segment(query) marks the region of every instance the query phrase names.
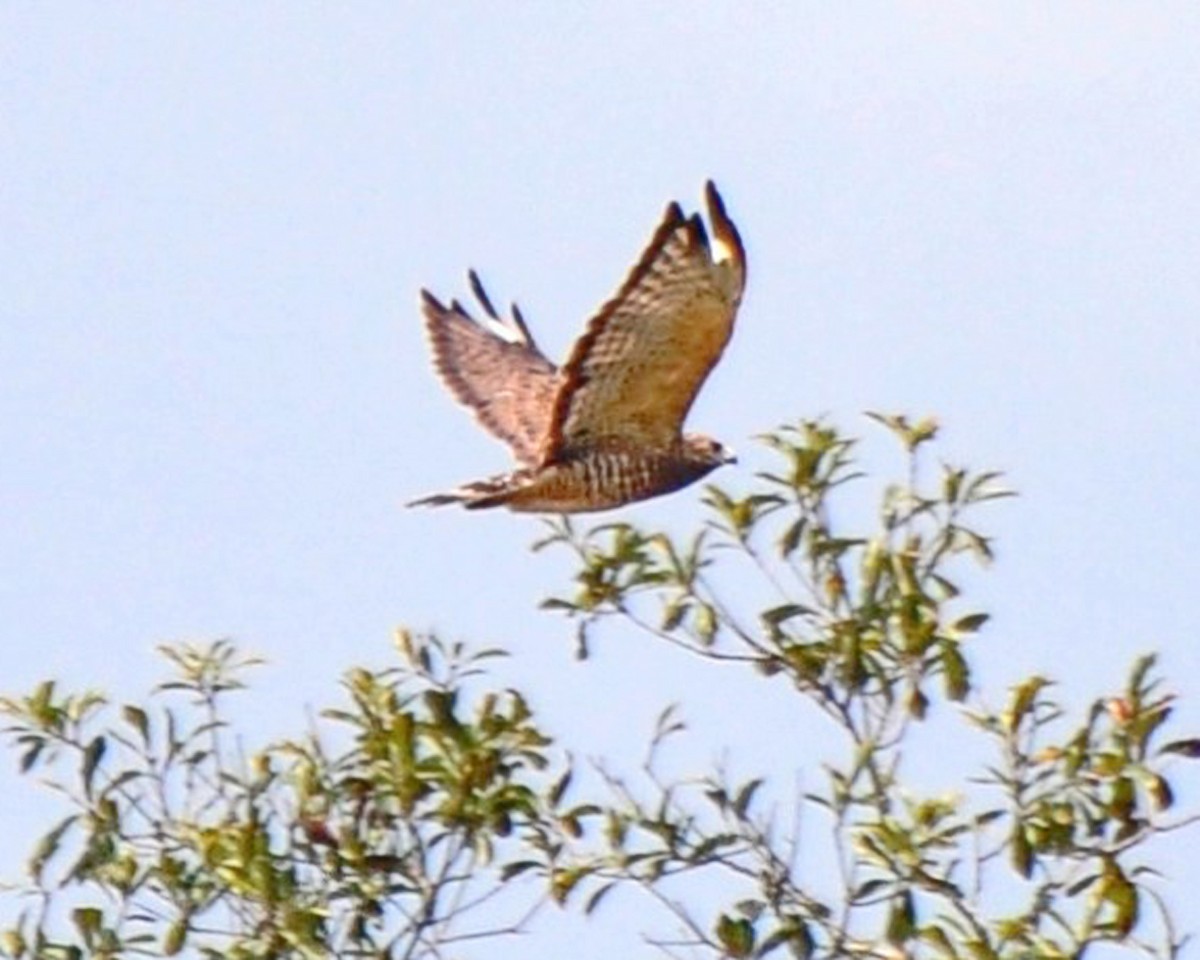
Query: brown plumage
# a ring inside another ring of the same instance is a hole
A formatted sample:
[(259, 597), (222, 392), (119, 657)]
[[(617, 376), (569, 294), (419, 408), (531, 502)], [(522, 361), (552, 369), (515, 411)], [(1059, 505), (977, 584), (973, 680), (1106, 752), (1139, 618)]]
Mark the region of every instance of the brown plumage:
[(573, 513), (603, 510), (670, 492), (694, 482), (733, 457), (718, 442), (706, 436), (682, 433), (682, 424), (698, 392), (728, 343), (746, 280), (746, 261), (741, 239), (711, 181), (705, 191), (713, 242), (699, 213), (685, 217), (678, 203), (671, 203), (644, 253), (616, 294), (590, 320), (562, 369), (556, 368), (539, 350), (515, 304), (508, 319), (497, 313), (473, 270), (469, 275), (471, 288), (483, 311), (484, 323), (476, 322), (457, 300), (446, 306), (423, 289), (422, 305), (437, 371), (458, 400), (473, 411), (483, 426), (510, 446), (520, 466), (517, 470), (415, 501), (409, 506), (460, 503), (470, 509), (500, 506), (523, 512)]

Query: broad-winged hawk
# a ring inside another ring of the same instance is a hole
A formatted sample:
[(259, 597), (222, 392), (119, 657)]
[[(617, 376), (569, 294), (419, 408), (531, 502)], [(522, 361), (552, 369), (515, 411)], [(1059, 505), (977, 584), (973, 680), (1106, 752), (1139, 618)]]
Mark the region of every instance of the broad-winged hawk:
[(438, 373), (458, 400), (473, 411), (483, 426), (510, 446), (520, 466), (513, 471), (415, 501), (409, 506), (460, 503), (469, 509), (503, 506), (522, 512), (573, 513), (604, 510), (678, 490), (733, 459), (728, 450), (711, 437), (682, 433), (683, 421), (706, 377), (719, 359), (731, 335), (747, 274), (743, 245), (715, 186), (709, 181), (705, 189), (712, 239), (699, 213), (685, 217), (678, 203), (671, 203), (643, 255), (613, 298), (590, 320), (562, 369), (554, 366), (538, 348), (516, 304), (507, 318), (497, 313), (473, 270), (468, 276), (485, 318), (478, 323), (456, 299), (447, 306), (422, 289), (422, 307)]

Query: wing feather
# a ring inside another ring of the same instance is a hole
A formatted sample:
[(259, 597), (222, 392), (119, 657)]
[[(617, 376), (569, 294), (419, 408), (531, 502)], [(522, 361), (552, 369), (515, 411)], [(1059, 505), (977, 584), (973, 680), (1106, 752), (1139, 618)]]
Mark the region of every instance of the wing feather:
[(731, 335), (747, 272), (743, 244), (712, 181), (706, 185), (706, 200), (713, 233), (711, 243), (699, 213), (686, 218), (676, 202), (668, 206), (661, 223), (642, 256), (616, 294), (592, 317), (562, 371), (562, 386), (555, 401), (541, 461), (544, 466), (597, 443), (627, 445), (648, 451), (669, 449), (679, 442), (683, 421), (705, 379), (719, 359)]
[(426, 290), (421, 290), (422, 306), (437, 371), (457, 400), (473, 411), (479, 422), (491, 433), (509, 445), (518, 461), (528, 466), (537, 463), (562, 377), (554, 365), (539, 351), (515, 305), (512, 319), (501, 317), (493, 307), (474, 271), (469, 274), (471, 288), (483, 308), (486, 326), (476, 321), (457, 300), (446, 306)]

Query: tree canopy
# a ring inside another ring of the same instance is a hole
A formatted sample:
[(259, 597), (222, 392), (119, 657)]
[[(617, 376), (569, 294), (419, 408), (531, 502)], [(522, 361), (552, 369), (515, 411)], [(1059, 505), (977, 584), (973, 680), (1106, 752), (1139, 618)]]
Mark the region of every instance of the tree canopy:
[[(804, 772), (807, 788), (788, 810), (770, 786), (792, 782), (796, 770), (765, 770), (742, 780), (717, 767), (698, 777), (672, 778), (658, 762), (685, 734), (684, 705), (665, 704), (646, 760), (609, 756), (600, 764), (580, 764), (533, 712), (539, 691), (498, 688), (487, 668), (504, 650), (477, 648), (399, 629), (391, 667), (346, 670), (340, 702), (297, 724), (292, 737), (257, 745), (229, 719), (230, 697), (249, 696), (249, 672), (258, 662), (229, 641), (162, 647), (171, 676), (139, 703), (116, 704), (100, 693), (61, 690), (53, 679), (0, 705), (21, 769), (60, 794), (70, 811), (39, 838), (9, 896), (22, 898), (19, 920), (0, 935), (0, 956), (49, 958), (186, 955), (241, 958), (356, 956), (408, 958), (484, 956), (494, 939), (522, 930), (536, 956), (537, 913), (549, 903), (604, 924), (608, 892), (625, 887), (644, 896), (644, 938), (671, 957), (1068, 958), (1101, 943), (1133, 955), (1179, 957), (1190, 931), (1172, 913), (1173, 893), (1156, 869), (1154, 840), (1197, 819), (1175, 804), (1176, 760), (1200, 756), (1200, 739), (1172, 731), (1172, 694), (1151, 653), (1131, 664), (1124, 687), (1099, 696), (1082, 716), (1071, 716), (1047, 676), (1028, 676), (987, 706), (970, 651), (989, 618), (961, 589), (963, 565), (993, 560), (983, 511), (1009, 494), (999, 473), (929, 463), (937, 432), (934, 422), (877, 415), (906, 458), (902, 478), (876, 484), (877, 511), (869, 523), (855, 523), (840, 498), (871, 480), (858, 469), (857, 443), (822, 420), (782, 427), (762, 437), (775, 463), (741, 492), (709, 485), (704, 524), (682, 538), (620, 522), (548, 521), (535, 548), (561, 556), (570, 584), (541, 605), (567, 622), (583, 656), (600, 631), (630, 629), (721, 669), (750, 670), (765, 683), (782, 684), (825, 725), (835, 760)], [(977, 738), (990, 759), (954, 792), (926, 793), (903, 762), (917, 725), (940, 724), (939, 738)], [(799, 810), (822, 821), (831, 840), (819, 863), (792, 827)], [(732, 718), (754, 705), (726, 703)]]

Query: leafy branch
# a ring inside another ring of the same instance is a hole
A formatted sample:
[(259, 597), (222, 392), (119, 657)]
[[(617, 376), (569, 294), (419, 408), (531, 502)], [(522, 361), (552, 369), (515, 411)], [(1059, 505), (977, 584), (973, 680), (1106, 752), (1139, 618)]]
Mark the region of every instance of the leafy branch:
[[(722, 957), (763, 956), (786, 946), (796, 957), (1075, 957), (1097, 942), (1127, 943), (1153, 956), (1176, 957), (1183, 943), (1140, 855), (1150, 839), (1191, 824), (1195, 816), (1168, 819), (1174, 793), (1165, 770), (1170, 757), (1195, 753), (1193, 740), (1155, 745), (1171, 710), (1150, 656), (1135, 664), (1124, 694), (1099, 701), (1084, 725), (1060, 742), (1052, 734), (1064, 717), (1047, 681), (1034, 677), (1014, 689), (1004, 710), (964, 709), (959, 739), (982, 732), (998, 761), (953, 795), (924, 796), (903, 777), (911, 724), (924, 722), (936, 702), (965, 703), (976, 691), (967, 648), (987, 622), (988, 614), (964, 606), (959, 585), (963, 560), (986, 565), (993, 560), (992, 540), (977, 527), (978, 510), (1011, 494), (996, 471), (978, 472), (943, 464), (928, 483), (923, 456), (937, 434), (936, 423), (872, 414), (899, 442), (907, 462), (905, 482), (886, 484), (877, 496), (876, 520), (864, 529), (834, 518), (854, 515), (845, 495), (865, 477), (856, 464), (855, 443), (816, 420), (782, 428), (762, 439), (777, 461), (745, 494), (710, 485), (705, 496), (711, 519), (683, 547), (665, 533), (608, 523), (583, 532), (568, 520), (554, 520), (536, 549), (567, 549), (576, 564), (574, 591), (544, 603), (573, 620), (585, 653), (601, 626), (626, 626), (726, 668), (748, 663), (765, 675), (786, 678), (844, 744), (844, 762), (825, 765), (825, 788), (805, 794), (798, 803), (821, 813), (829, 824), (841, 892), (826, 896), (804, 878), (813, 866), (798, 861), (796, 841), (778, 836), (776, 810), (760, 810), (765, 776), (730, 784), (716, 774), (697, 783), (668, 783), (644, 769), (640, 792), (606, 770), (610, 799), (599, 804), (599, 846), (579, 850), (574, 875), (591, 880), (601, 896), (620, 883), (641, 888), (683, 927), (684, 937), (660, 945)], [(726, 885), (741, 888), (724, 910), (707, 919), (663, 892), (673, 876), (701, 870), (731, 875)], [(1147, 904), (1157, 915), (1156, 944), (1134, 936)], [(756, 607), (744, 599), (751, 594), (770, 598)]]
[[(994, 559), (979, 514), (1008, 495), (999, 473), (928, 462), (938, 430), (934, 421), (871, 415), (901, 448), (904, 478), (867, 491), (857, 443), (821, 420), (782, 427), (761, 439), (770, 462), (742, 492), (708, 486), (705, 524), (683, 538), (618, 522), (585, 529), (564, 518), (550, 522), (536, 548), (565, 555), (571, 586), (543, 604), (570, 622), (583, 655), (611, 629), (634, 630), (717, 669), (748, 669), (793, 696), (821, 732), (822, 767), (736, 776), (722, 767), (681, 779), (665, 774), (664, 757), (691, 741), (680, 709), (664, 708), (641, 766), (611, 757), (580, 767), (559, 751), (535, 720), (529, 694), (489, 684), (488, 661), (504, 654), (399, 631), (394, 665), (345, 673), (342, 703), (309, 720), (307, 733), (253, 747), (231, 724), (230, 697), (245, 695), (253, 660), (227, 641), (161, 649), (173, 674), (141, 704), (112, 705), (98, 692), (66, 693), (49, 680), (27, 696), (0, 700), (20, 769), (52, 789), (67, 811), (37, 842), (16, 892), (26, 909), (0, 937), (0, 955), (15, 958), (157, 956), (442, 958), (528, 931), (547, 902), (597, 918), (618, 888), (638, 892), (669, 931), (646, 934), (647, 944), (671, 957), (932, 958), (939, 960), (1059, 960), (1083, 957), (1094, 944), (1162, 959), (1179, 957), (1186, 941), (1153, 858), (1162, 841), (1194, 825), (1198, 814), (1178, 808), (1180, 761), (1200, 757), (1200, 739), (1172, 733), (1173, 700), (1152, 654), (1133, 663), (1126, 683), (1073, 721), (1046, 676), (1027, 677), (989, 707), (970, 655), (989, 618), (963, 595), (964, 575)], [(960, 775), (954, 790), (926, 791), (911, 772), (922, 743), (933, 729), (940, 768)]]

